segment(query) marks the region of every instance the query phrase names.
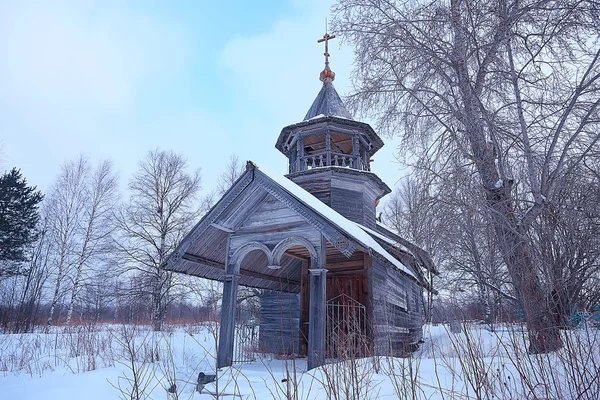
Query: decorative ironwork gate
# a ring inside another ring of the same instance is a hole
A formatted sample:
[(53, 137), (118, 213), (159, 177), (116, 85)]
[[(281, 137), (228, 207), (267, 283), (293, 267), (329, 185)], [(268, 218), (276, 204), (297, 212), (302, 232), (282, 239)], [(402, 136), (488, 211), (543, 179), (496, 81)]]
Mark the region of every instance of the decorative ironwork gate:
[(327, 311), (327, 357), (338, 358), (351, 356), (355, 357), (366, 356), (368, 347), (366, 331), (366, 307), (346, 294), (342, 294), (329, 300), (326, 305)]
[(258, 340), (259, 328), (257, 324), (252, 323), (236, 324), (234, 348), (233, 363), (239, 364), (242, 363), (249, 363), (255, 361), (255, 351), (258, 346)]

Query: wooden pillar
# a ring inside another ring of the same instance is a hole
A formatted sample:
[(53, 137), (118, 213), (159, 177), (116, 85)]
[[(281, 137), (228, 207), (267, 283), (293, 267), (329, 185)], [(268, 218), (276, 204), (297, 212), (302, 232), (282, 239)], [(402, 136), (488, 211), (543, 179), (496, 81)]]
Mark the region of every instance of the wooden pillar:
[(325, 133), (326, 137), (326, 147), (325, 145), (326, 153), (326, 164), (327, 166), (331, 166), (331, 136), (330, 131), (328, 128)]
[(321, 245), (318, 263), (318, 269), (311, 265), (311, 269), (309, 269), (310, 277), (310, 304), (308, 344), (308, 370), (317, 367), (323, 364), (325, 360), (326, 332), (326, 275), (327, 271), (326, 266), (326, 240), (322, 235), (321, 240)]
[(305, 170), (304, 165), (304, 159), (303, 161), (304, 153), (304, 139), (302, 136), (298, 135), (296, 143), (297, 157), (297, 172)]
[(356, 169), (360, 169), (359, 160), (359, 153), (360, 147), (359, 140), (357, 136), (353, 136), (352, 141), (353, 166), (352, 167)]
[(238, 273), (225, 275), (223, 287), (223, 294), (221, 312), (221, 317), (218, 348), (217, 361), (217, 368), (219, 368), (232, 365), (235, 334), (237, 292), (239, 277)]
[(223, 284), (223, 292), (221, 308), (221, 314), (219, 338), (217, 353), (217, 369), (226, 366), (231, 366), (233, 361), (233, 353), (235, 333), (237, 294), (239, 275), (239, 267), (230, 255), (231, 234), (228, 235), (227, 242), (227, 250), (225, 264), (225, 273)]

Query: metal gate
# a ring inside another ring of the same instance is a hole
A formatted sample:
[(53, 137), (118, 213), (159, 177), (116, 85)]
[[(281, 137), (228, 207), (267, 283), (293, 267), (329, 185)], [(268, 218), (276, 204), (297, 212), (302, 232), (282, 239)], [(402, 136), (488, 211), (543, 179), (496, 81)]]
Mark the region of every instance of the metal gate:
[(365, 356), (367, 352), (366, 319), (366, 307), (346, 294), (342, 294), (327, 301), (326, 305), (327, 311), (327, 357), (336, 358), (358, 357)]
[(258, 338), (259, 328), (257, 324), (252, 323), (236, 324), (235, 336), (233, 362), (237, 364), (244, 363), (249, 363), (255, 361), (255, 351), (258, 345)]

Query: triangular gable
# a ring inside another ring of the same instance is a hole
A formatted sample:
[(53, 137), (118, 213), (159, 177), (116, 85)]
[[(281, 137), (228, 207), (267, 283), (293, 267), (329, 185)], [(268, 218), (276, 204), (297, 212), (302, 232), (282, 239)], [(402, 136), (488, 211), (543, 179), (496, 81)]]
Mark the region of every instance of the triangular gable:
[[(320, 231), (331, 244), (349, 258), (358, 248), (368, 251), (369, 246), (357, 240), (334, 225), (325, 217), (313, 209), (288, 191), (268, 175), (259, 170), (255, 164), (248, 162), (247, 169), (217, 203), (198, 223), (182, 241), (168, 259), (168, 265), (172, 266), (180, 261), (183, 256), (193, 243), (199, 239), (224, 213), (231, 211), (230, 207), (250, 190), (257, 185), (301, 216), (312, 226)], [(325, 204), (313, 197), (318, 203), (328, 208)], [(302, 190), (296, 185), (289, 181), (293, 185)]]

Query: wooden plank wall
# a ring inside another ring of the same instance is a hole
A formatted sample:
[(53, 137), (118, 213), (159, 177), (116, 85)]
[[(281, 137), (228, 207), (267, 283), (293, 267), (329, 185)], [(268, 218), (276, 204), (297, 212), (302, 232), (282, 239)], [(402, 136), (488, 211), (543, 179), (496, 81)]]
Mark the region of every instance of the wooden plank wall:
[(331, 207), (330, 194), (331, 190), (331, 172), (323, 169), (324, 170), (313, 170), (311, 174), (306, 173), (297, 175), (292, 178), (293, 181), (316, 197), (324, 203)]
[(380, 260), (373, 260), (373, 265), (370, 271), (371, 288), (373, 294), (372, 313), (372, 322), (374, 341), (374, 352), (379, 355), (392, 354), (401, 354), (405, 352), (407, 346), (415, 344), (422, 339), (423, 306), (422, 299), (422, 289), (416, 282), (405, 275), (385, 265)]
[(260, 323), (259, 340), (259, 349), (266, 352), (278, 354), (298, 354), (299, 350), (299, 342), (298, 338), (299, 334), (300, 312), (300, 295), (298, 294), (270, 291), (266, 291), (261, 297)]
[(310, 174), (306, 173), (293, 176), (292, 180), (326, 204), (345, 217), (375, 230), (376, 222), (376, 208), (375, 203), (379, 193), (377, 192), (376, 185), (371, 181), (371, 177), (366, 174), (341, 172), (324, 168), (321, 170), (312, 170)]

